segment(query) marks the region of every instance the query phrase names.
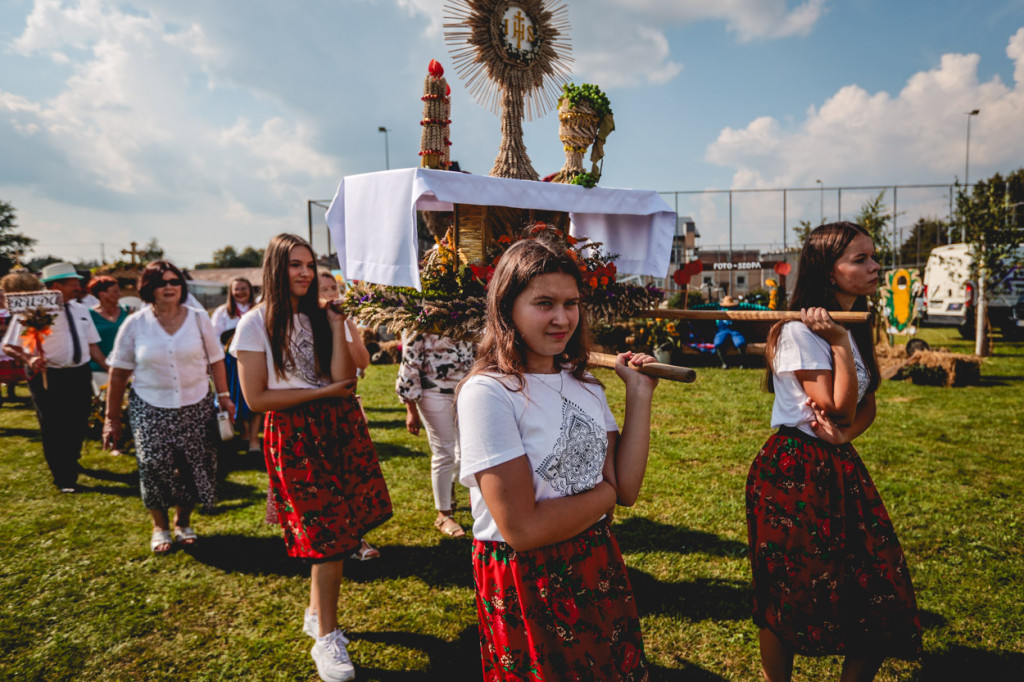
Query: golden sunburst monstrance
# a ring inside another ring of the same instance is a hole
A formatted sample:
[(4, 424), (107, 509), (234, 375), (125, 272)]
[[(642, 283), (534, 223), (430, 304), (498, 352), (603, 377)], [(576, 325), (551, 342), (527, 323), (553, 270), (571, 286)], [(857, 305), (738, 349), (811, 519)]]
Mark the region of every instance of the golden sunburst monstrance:
[(537, 180), (538, 176), (528, 157), (523, 139), (522, 123), (524, 115), (528, 121), (555, 107), (562, 84), (568, 81), (572, 61), (567, 6), (563, 4), (550, 9), (546, 0), (453, 0), (445, 6), (445, 39), (449, 43), (456, 71), (476, 100), (500, 116), (502, 137), (500, 149), (490, 176)]

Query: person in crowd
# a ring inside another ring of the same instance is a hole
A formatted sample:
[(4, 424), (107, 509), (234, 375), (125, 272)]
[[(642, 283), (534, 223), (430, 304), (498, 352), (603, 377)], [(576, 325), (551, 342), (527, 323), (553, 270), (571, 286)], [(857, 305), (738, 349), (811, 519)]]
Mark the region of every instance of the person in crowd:
[(869, 428), (876, 415), (875, 393), (880, 380), (870, 324), (857, 324), (847, 329), (835, 323), (827, 311), (867, 311), (867, 298), (877, 290), (880, 267), (875, 260), (872, 239), (860, 225), (842, 221), (814, 228), (801, 251), (798, 275), (789, 307), (801, 312), (801, 321), (779, 322), (770, 331), (766, 346), (766, 387), (775, 394), (770, 426), (776, 430), (752, 462), (746, 485), (746, 511), (754, 591), (753, 619), (758, 627), (763, 672), (769, 682), (791, 680), (794, 655), (845, 655), (841, 679), (847, 682), (872, 680), (886, 656), (916, 656), (922, 644), (915, 596), (903, 551), (878, 492), (852, 442)]
[[(370, 354), (363, 341), (362, 336), (354, 319), (346, 316), (345, 323), (345, 339), (355, 367), (355, 378), (359, 379), (365, 376), (365, 371), (370, 362)], [(319, 268), (318, 273), (320, 289), (319, 295), (322, 305), (326, 306), (332, 302), (341, 299), (343, 292), (337, 278), (327, 268)], [(360, 547), (350, 554), (350, 558), (361, 561), (369, 561), (380, 557), (380, 551), (369, 543), (365, 538), (361, 538)], [(354, 394), (360, 409), (360, 416), (366, 421), (365, 412), (359, 394)], [(272, 510), (268, 506), (268, 520), (272, 518)]]
[(354, 679), (355, 670), (346, 648), (348, 641), (338, 623), (338, 601), (345, 558), (359, 547), (362, 536), (392, 516), (390, 499), (365, 421), (358, 417), (359, 408), (354, 398), (355, 368), (345, 337), (345, 316), (319, 301), (319, 280), (314, 252), (307, 242), (296, 235), (282, 234), (273, 238), (265, 251), (263, 266), (263, 302), (241, 319), (230, 350), (238, 359), (243, 392), (251, 408), (266, 413), (264, 447), (268, 473), (289, 556), (302, 558), (312, 564), (309, 601), (303, 621), (303, 631), (315, 639), (311, 654), (321, 680), (332, 682)]
[(454, 407), (454, 389), (468, 373), (474, 361), (474, 350), (472, 342), (455, 340), (429, 333), (405, 334), (402, 344), (402, 357), (396, 382), (396, 391), (406, 408), (406, 429), (413, 435), (419, 435), (421, 426), (425, 426), (431, 453), (431, 478), (435, 507), (437, 515), (433, 525), (444, 535), (454, 538), (463, 538), (466, 532), (453, 517), (454, 501), (454, 485), (459, 466)]
[[(714, 351), (721, 362), (721, 369), (729, 369), (725, 353), (730, 343), (742, 357), (745, 352), (747, 344), (745, 336), (737, 329), (734, 320), (717, 320), (716, 325), (716, 333), (713, 340)], [(729, 310), (738, 306), (738, 301), (730, 295), (725, 295), (720, 302), (720, 306), (724, 309)]]
[[(242, 276), (231, 280), (228, 285), (227, 301), (213, 312), (211, 319), (215, 334), (222, 344), (228, 345), (242, 316), (256, 304), (255, 291), (250, 281)], [(248, 453), (262, 453), (263, 449), (260, 434), (261, 414), (253, 412), (245, 401), (241, 391), (236, 359), (229, 353), (224, 357), (232, 401), (237, 408), (231, 419), (239, 426), (242, 437), (248, 441)]]
[[(104, 447), (114, 449), (120, 438), (123, 397), (129, 377), (135, 374), (128, 400), (128, 415), (135, 443), (142, 501), (152, 518), (151, 549), (156, 554), (168, 554), (176, 541), (186, 548), (196, 544), (198, 537), (191, 524), (191, 515), (197, 503), (207, 510), (215, 506), (216, 465), (215, 402), (230, 414), (233, 410), (223, 360), (223, 351), (207, 315), (185, 305), (187, 288), (182, 271), (166, 260), (156, 260), (146, 264), (138, 280), (139, 295), (147, 305), (127, 318), (118, 332), (110, 359), (110, 373), (103, 437)], [(173, 507), (175, 512), (172, 535), (168, 510)], [(210, 390), (210, 375), (215, 383), (216, 398)]]
[(25, 365), (29, 379), (29, 386), (41, 432), (44, 457), (53, 477), (54, 485), (63, 493), (78, 492), (79, 459), (87, 429), (92, 397), (92, 378), (88, 360), (93, 359), (102, 367), (106, 367), (106, 360), (98, 345), (100, 338), (88, 309), (76, 302), (82, 279), (71, 263), (57, 262), (43, 267), (40, 280), (48, 289), (60, 292), (64, 306), (57, 312), (49, 334), (43, 340), (40, 349), (27, 346), (20, 321), (16, 318), (11, 322), (3, 341), (4, 353)]
[[(89, 310), (100, 337), (100, 341), (97, 345), (104, 356), (109, 356), (119, 329), (130, 313), (127, 309), (118, 305), (121, 295), (120, 286), (115, 278), (105, 275), (100, 275), (92, 278), (87, 285), (87, 289), (93, 297), (99, 302)], [(90, 362), (90, 367), (93, 373), (102, 373), (104, 379), (99, 385), (107, 384), (106, 372), (98, 363)]]
[(470, 488), (474, 537), (472, 553), (484, 680), (517, 679), (528, 670), (533, 680), (646, 680), (648, 669), (635, 599), (618, 545), (610, 529), (610, 516), (616, 504), (633, 505), (640, 489), (648, 457), (652, 395), (658, 381), (633, 369), (655, 360), (647, 354), (620, 353), (615, 371), (625, 384), (625, 421), (620, 435), (600, 384), (587, 370), (589, 334), (580, 294), (584, 287), (576, 261), (569, 256), (562, 243), (537, 239), (525, 239), (511, 246), (499, 261), (487, 294), (485, 330), (473, 369), (458, 389), (456, 400), (461, 456), (460, 481)]
[[(17, 266), (0, 279), (0, 340), (4, 337), (10, 324), (12, 316), (6, 305), (6, 293), (20, 293), (41, 290), (43, 286), (36, 276), (23, 267)], [(16, 396), (15, 388), (17, 384), (27, 380), (24, 368), (18, 360), (5, 354), (0, 349), (0, 384), (6, 385), (6, 396), (9, 400)], [(0, 394), (0, 405), (4, 397)]]

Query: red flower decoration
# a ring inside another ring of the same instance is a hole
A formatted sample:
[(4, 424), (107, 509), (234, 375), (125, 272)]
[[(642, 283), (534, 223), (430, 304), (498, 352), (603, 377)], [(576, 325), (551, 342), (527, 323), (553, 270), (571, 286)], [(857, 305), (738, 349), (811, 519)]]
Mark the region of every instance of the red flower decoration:
[(441, 64), (435, 60), (432, 59), (428, 66), (428, 71), (431, 76), (435, 78), (439, 78), (443, 76), (444, 70)]

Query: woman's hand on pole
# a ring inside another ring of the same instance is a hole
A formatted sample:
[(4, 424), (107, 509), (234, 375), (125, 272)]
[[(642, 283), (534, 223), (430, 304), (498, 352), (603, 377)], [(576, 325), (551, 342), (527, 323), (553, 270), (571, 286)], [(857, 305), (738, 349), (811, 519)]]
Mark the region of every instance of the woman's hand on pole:
[(801, 318), (803, 322), (811, 331), (825, 340), (831, 345), (841, 344), (848, 338), (846, 329), (833, 320), (826, 309), (821, 307), (801, 308)]
[(615, 372), (625, 383), (627, 391), (638, 389), (647, 390), (652, 394), (659, 380), (655, 377), (648, 376), (640, 373), (637, 368), (657, 361), (654, 357), (645, 353), (635, 353), (628, 351), (617, 355), (616, 361)]

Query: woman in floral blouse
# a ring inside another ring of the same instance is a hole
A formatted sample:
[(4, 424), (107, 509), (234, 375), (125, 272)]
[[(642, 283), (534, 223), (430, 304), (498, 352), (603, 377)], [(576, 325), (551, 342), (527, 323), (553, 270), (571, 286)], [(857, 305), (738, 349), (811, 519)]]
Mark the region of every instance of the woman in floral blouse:
[(465, 531), (452, 516), (455, 477), (458, 471), (459, 455), (455, 426), (454, 401), (454, 389), (467, 374), (474, 360), (473, 344), (427, 333), (407, 335), (403, 338), (402, 359), (396, 382), (396, 391), (406, 407), (406, 429), (413, 435), (419, 435), (421, 425), (425, 426), (431, 451), (431, 479), (437, 516), (433, 524), (441, 533), (454, 538), (465, 537)]

